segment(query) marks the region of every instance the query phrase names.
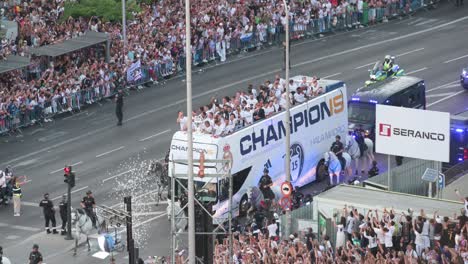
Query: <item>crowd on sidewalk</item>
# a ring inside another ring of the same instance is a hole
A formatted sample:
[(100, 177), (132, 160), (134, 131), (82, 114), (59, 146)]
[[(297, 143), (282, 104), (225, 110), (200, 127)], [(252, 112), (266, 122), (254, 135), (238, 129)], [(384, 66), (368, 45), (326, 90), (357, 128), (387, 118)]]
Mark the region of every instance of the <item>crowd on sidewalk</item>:
[[(261, 225), (254, 222), (246, 228), (237, 229), (234, 238), (232, 256), (234, 263), (365, 263), (371, 264), (376, 263), (450, 263), (459, 264), (468, 263), (468, 197), (459, 197), (464, 203), (464, 207), (458, 215), (456, 211), (452, 216), (441, 216), (435, 208), (433, 214), (429, 215), (423, 210), (416, 211), (409, 209), (405, 212), (397, 212), (392, 209), (385, 208), (370, 210), (365, 213), (347, 205), (338, 213), (333, 216), (336, 234), (334, 244), (330, 238), (333, 231), (329, 231), (319, 239), (310, 227), (306, 232), (291, 234), (288, 239), (280, 240), (279, 223), (272, 218), (268, 224)], [(216, 243), (214, 253), (215, 263), (228, 263), (229, 257), (227, 240), (222, 244)]]
[[(96, 47), (57, 57), (50, 63), (42, 58), (32, 58), (32, 62), (27, 71), (12, 71), (0, 75), (0, 133), (40, 121), (50, 121), (50, 116), (57, 113), (80, 109), (81, 105), (93, 103), (114, 93), (116, 87), (122, 84), (126, 71), (131, 63), (139, 60), (142, 66), (148, 69), (146, 78), (156, 81), (182, 70), (185, 63), (184, 40), (184, 8), (179, 0), (156, 1), (151, 5), (141, 3), (141, 12), (133, 14), (133, 19), (127, 26), (128, 49), (123, 48), (122, 27), (120, 23), (103, 22), (99, 17), (83, 18), (64, 17), (65, 0), (46, 1), (34, 0), (11, 0), (0, 3), (2, 19), (14, 21), (19, 24), (19, 33), (17, 38), (10, 41), (3, 39), (0, 48), (0, 58), (5, 58), (10, 54), (25, 56), (30, 54), (31, 48), (59, 43), (82, 35), (88, 30), (108, 33), (111, 40), (111, 57), (109, 63), (104, 62), (99, 53), (103, 51)], [(281, 1), (243, 1), (239, 2), (204, 0), (198, 0), (191, 6), (192, 51), (194, 64), (203, 63), (213, 60), (225, 61), (228, 53), (239, 50), (245, 50), (253, 46), (257, 46), (281, 43), (280, 37), (286, 22), (285, 9)], [(344, 1), (330, 0), (290, 1), (292, 38), (299, 38), (311, 32), (321, 32), (337, 26), (338, 21), (346, 21), (346, 27), (356, 27), (364, 20), (375, 23), (376, 13), (380, 13), (384, 16), (399, 12), (409, 5), (411, 1), (351, 0)]]
[[(272, 116), (285, 109), (287, 104), (286, 81), (277, 74), (273, 81), (267, 80), (262, 84), (257, 87), (249, 84), (246, 90), (237, 91), (235, 95), (223, 97), (220, 102), (213, 96), (209, 104), (201, 107), (193, 112), (192, 128), (199, 133), (207, 134), (215, 136), (224, 136), (232, 133), (243, 127), (248, 126), (256, 122)], [(290, 93), (289, 98), (291, 106), (302, 103), (324, 93), (324, 89), (320, 84), (319, 78), (315, 77), (304, 77), (300, 80), (289, 79), (289, 87)], [(187, 130), (187, 118), (183, 112), (179, 112), (177, 120), (181, 130)]]

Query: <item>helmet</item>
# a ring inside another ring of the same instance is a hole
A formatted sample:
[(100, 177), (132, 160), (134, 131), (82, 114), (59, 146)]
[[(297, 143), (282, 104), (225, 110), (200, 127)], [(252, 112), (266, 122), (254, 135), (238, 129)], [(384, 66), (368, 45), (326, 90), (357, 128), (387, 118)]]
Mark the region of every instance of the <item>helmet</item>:
[(386, 55), (385, 58), (386, 62), (387, 61), (391, 59), (391, 56), (390, 55)]

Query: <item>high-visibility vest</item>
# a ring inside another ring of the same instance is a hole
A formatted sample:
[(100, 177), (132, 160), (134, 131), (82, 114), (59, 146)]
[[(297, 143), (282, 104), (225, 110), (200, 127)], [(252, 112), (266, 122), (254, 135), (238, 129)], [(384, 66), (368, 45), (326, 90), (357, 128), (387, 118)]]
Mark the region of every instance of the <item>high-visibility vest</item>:
[(384, 62), (383, 69), (384, 71), (388, 71), (390, 69), (391, 65), (391, 63), (389, 62)]
[(14, 196), (21, 196), (22, 193), (21, 188), (19, 184), (16, 184), (15, 187), (13, 187), (12, 191)]

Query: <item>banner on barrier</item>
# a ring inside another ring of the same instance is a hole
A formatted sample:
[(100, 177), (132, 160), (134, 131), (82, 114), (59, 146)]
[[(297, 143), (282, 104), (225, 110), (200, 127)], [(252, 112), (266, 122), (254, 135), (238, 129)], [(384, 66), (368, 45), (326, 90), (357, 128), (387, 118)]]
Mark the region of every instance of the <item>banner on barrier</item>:
[(381, 105), (376, 105), (376, 152), (378, 153), (444, 162), (449, 162), (450, 134), (450, 114), (448, 113), (399, 107)]
[(133, 63), (127, 71), (127, 80), (128, 82), (137, 81), (142, 78), (141, 66), (141, 62), (139, 59), (137, 62)]

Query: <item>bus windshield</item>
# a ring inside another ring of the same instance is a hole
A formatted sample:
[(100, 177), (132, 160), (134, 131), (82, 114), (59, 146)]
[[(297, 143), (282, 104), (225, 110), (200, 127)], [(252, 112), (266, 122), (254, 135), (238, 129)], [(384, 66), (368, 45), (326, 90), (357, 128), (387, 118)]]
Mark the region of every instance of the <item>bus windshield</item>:
[(348, 111), (349, 117), (349, 121), (354, 122), (352, 123), (369, 124), (375, 124), (375, 104), (358, 102), (350, 102), (349, 105)]

